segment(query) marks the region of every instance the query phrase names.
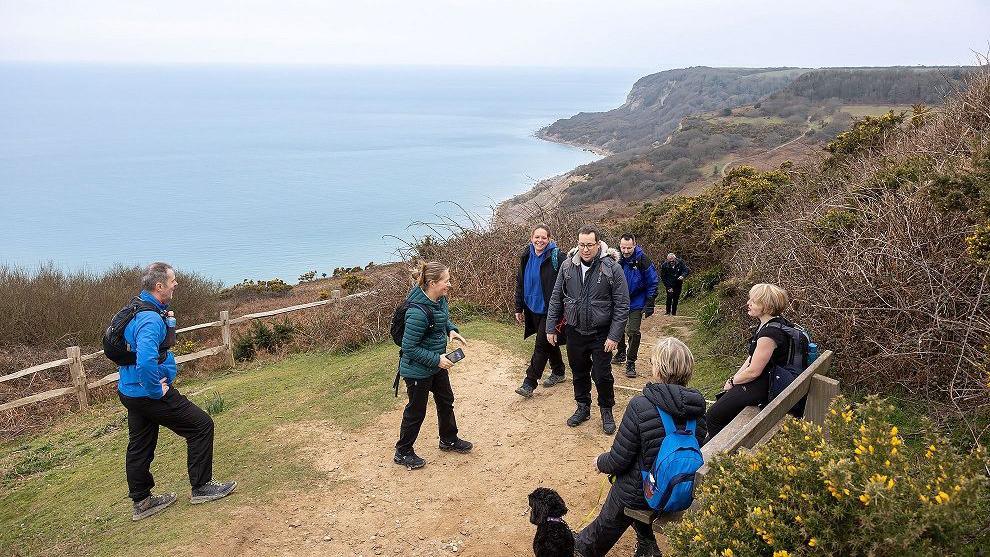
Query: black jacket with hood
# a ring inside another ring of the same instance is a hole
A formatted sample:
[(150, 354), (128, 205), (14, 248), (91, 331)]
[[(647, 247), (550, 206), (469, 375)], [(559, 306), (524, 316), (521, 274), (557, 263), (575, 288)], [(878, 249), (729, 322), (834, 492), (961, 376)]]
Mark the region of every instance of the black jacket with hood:
[(659, 383), (648, 383), (643, 390), (643, 394), (632, 398), (627, 407), (610, 451), (600, 455), (597, 462), (598, 469), (603, 473), (616, 475), (616, 479), (612, 489), (617, 490), (622, 503), (626, 508), (649, 509), (643, 492), (641, 471), (652, 466), (666, 433), (656, 407), (660, 407), (671, 414), (676, 425), (692, 418), (697, 420), (695, 435), (700, 445), (704, 443), (707, 431), (704, 419), (706, 403), (701, 393), (694, 389), (673, 384)]

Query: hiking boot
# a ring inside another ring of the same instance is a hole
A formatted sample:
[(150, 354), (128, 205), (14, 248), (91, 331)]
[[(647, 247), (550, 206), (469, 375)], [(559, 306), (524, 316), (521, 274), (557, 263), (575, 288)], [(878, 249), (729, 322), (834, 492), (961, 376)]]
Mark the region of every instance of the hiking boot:
[(140, 501), (133, 502), (132, 520), (137, 521), (159, 513), (177, 500), (176, 492), (159, 495), (151, 495)]
[(236, 485), (236, 481), (221, 482), (212, 480), (197, 488), (193, 488), (191, 494), (191, 504), (197, 504), (212, 501), (225, 497), (234, 491)]
[(411, 449), (409, 452), (405, 453), (396, 452), (393, 459), (396, 464), (403, 465), (409, 470), (413, 470), (421, 468), (426, 465), (426, 461), (417, 455)]
[(608, 435), (614, 434), (616, 430), (616, 426), (612, 412), (612, 408), (602, 407), (600, 408), (603, 432)]
[(531, 398), (534, 392), (534, 388), (527, 383), (525, 381), (522, 385), (515, 390), (515, 393), (525, 398)]
[(557, 384), (565, 382), (565, 377), (563, 373), (558, 374), (552, 373), (543, 381), (543, 387), (548, 388), (553, 386)]
[(463, 454), (470, 452), (473, 446), (471, 442), (458, 438), (457, 438), (452, 442), (446, 442), (442, 440), (440, 441), (439, 446), (440, 450), (457, 452)]
[(636, 368), (635, 361), (631, 360), (627, 362), (625, 374), (627, 378), (634, 378), (638, 376)]
[(612, 363), (617, 364), (622, 364), (626, 362), (627, 356), (624, 350), (616, 353), (613, 359)]
[(568, 426), (575, 427), (585, 421), (590, 420), (590, 405), (586, 403), (577, 403), (577, 407), (574, 413), (566, 422)]
[(650, 541), (644, 540), (637, 540), (637, 545), (634, 553), (634, 557), (662, 557), (662, 554), (656, 542), (651, 540)]

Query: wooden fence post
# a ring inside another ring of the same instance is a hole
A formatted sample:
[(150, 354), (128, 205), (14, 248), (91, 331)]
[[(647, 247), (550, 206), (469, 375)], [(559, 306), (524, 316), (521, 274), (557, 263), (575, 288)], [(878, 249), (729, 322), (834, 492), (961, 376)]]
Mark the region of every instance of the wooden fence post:
[(77, 394), (80, 411), (89, 407), (89, 396), (84, 365), (81, 359), (81, 349), (77, 346), (73, 346), (66, 349), (67, 356), (70, 360), (69, 369), (72, 382)]
[(337, 289), (333, 289), (331, 293), (331, 299), (336, 302), (340, 300), (341, 298), (341, 290)]
[(222, 340), (229, 365), (234, 368), (235, 362), (232, 344), (229, 310), (224, 310), (220, 312), (220, 319), (222, 331)]

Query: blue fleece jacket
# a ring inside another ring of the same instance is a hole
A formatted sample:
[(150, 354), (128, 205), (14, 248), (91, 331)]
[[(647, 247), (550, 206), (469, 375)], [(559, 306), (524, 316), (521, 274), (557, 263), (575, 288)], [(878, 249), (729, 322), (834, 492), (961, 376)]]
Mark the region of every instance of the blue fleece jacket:
[(544, 249), (540, 255), (535, 254), (535, 248), (533, 244), (529, 245), (529, 255), (523, 277), (524, 295), (524, 299), (527, 306), (530, 311), (535, 314), (540, 315), (546, 314), (547, 310), (546, 302), (544, 298), (543, 288), (540, 269), (547, 256), (556, 248), (556, 244), (551, 241)]
[[(176, 376), (176, 364), (173, 353), (169, 351), (163, 364), (158, 364), (159, 347), (166, 337), (166, 326), (159, 314), (151, 311), (143, 311), (138, 313), (124, 329), (124, 339), (135, 351), (137, 356), (135, 365), (119, 367), (118, 389), (125, 396), (159, 399), (163, 396), (161, 382), (163, 377), (170, 387)], [(161, 310), (166, 310), (167, 306), (162, 304), (147, 291), (141, 291), (140, 299), (151, 303)]]
[(648, 304), (652, 304), (656, 296), (659, 281), (656, 269), (651, 260), (646, 256), (641, 247), (636, 246), (631, 258), (620, 257), (620, 264), (623, 268), (629, 292), (630, 300), (629, 310), (642, 310)]

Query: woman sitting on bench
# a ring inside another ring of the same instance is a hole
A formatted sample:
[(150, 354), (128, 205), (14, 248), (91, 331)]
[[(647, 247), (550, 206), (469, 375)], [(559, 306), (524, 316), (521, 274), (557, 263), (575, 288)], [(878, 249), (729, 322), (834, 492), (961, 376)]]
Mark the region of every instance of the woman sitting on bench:
[(779, 315), (788, 307), (789, 301), (786, 291), (776, 285), (761, 283), (750, 288), (747, 310), (748, 315), (759, 321), (759, 325), (749, 341), (748, 357), (734, 375), (728, 378), (723, 388), (723, 392), (712, 405), (706, 416), (710, 440), (735, 418), (745, 407), (764, 405), (769, 401), (769, 370), (776, 364), (786, 365), (788, 359), (789, 337), (779, 326), (767, 326), (776, 323), (791, 326), (792, 324)]
[(681, 340), (667, 336), (658, 341), (652, 353), (652, 376), (660, 382), (646, 384), (642, 394), (632, 398), (627, 407), (610, 451), (597, 457), (595, 464), (599, 472), (616, 476), (598, 516), (576, 536), (575, 548), (577, 553), (586, 557), (597, 557), (607, 553), (631, 524), (637, 533), (636, 557), (660, 555), (651, 525), (637, 522), (623, 513), (625, 508), (650, 510), (644, 495), (641, 466), (651, 466), (658, 454), (665, 432), (657, 406), (672, 415), (675, 423), (697, 418), (696, 434), (700, 446), (706, 437), (704, 417), (706, 402), (699, 391), (686, 387), (693, 373), (694, 358), (689, 348)]

